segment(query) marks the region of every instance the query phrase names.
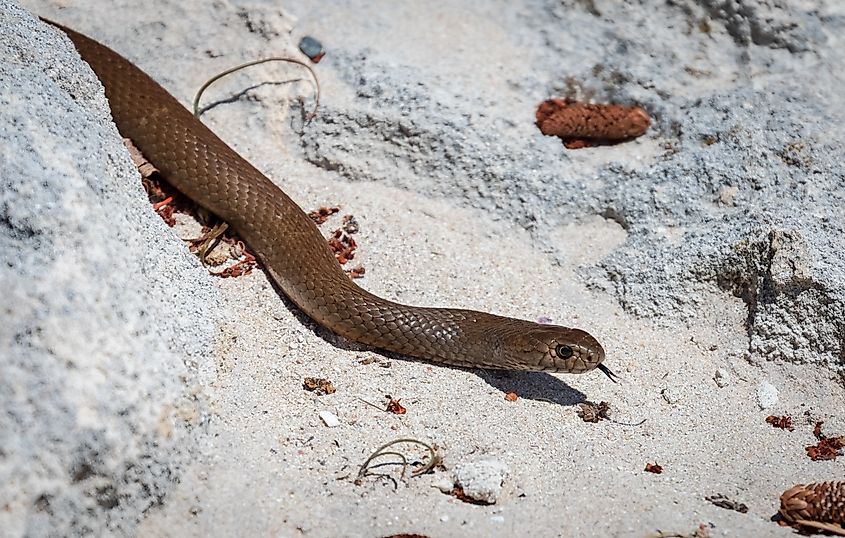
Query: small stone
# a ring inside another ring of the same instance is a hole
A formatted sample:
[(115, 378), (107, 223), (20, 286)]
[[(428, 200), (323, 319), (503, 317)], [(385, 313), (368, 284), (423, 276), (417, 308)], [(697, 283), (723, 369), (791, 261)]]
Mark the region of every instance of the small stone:
[(723, 388), (731, 384), (730, 374), (726, 370), (722, 368), (718, 368), (714, 375), (714, 380), (718, 387)]
[(720, 203), (727, 206), (731, 206), (735, 205), (735, 198), (739, 191), (738, 187), (734, 186), (723, 186), (720, 191), (719, 198)]
[(778, 391), (776, 387), (767, 381), (763, 381), (758, 385), (757, 392), (758, 405), (762, 409), (767, 409), (777, 404), (778, 400)]
[(509, 471), (507, 465), (497, 460), (481, 460), (460, 465), (453, 471), (453, 479), (456, 485), (461, 488), (465, 496), (484, 503), (494, 504), (497, 500), (502, 488), (503, 482)]
[(667, 387), (661, 391), (661, 395), (667, 403), (672, 404), (676, 404), (680, 399), (680, 395), (677, 389), (671, 387)]
[(490, 521), (494, 523), (504, 523), (505, 521), (505, 517), (501, 515), (495, 515), (490, 517)]
[(315, 63), (319, 62), (325, 54), (322, 44), (317, 40), (310, 36), (304, 36), (299, 43), (299, 49)]
[(336, 427), (340, 425), (340, 421), (338, 417), (329, 411), (323, 410), (325, 411), (320, 411), (318, 415), (323, 422), (326, 426), (331, 428)]
[(432, 486), (438, 488), (441, 492), (446, 494), (451, 493), (454, 487), (454, 481), (449, 478), (444, 476), (439, 480), (433, 483)]

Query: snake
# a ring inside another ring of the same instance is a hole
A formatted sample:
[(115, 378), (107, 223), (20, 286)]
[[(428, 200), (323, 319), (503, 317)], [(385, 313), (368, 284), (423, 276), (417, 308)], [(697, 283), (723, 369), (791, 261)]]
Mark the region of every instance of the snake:
[(65, 34), (101, 82), (118, 132), (132, 143), (174, 188), (229, 225), (257, 256), (272, 281), (303, 313), (325, 328), (341, 337), (378, 349), (446, 366), (502, 370), (584, 373), (597, 368), (615, 382), (617, 376), (603, 364), (606, 352), (596, 339), (584, 330), (534, 322), (465, 309), (410, 306), (382, 298), (355, 284), (342, 269), (313, 220), (273, 182), (219, 138), (146, 73), (112, 49), (76, 31), (45, 19)]

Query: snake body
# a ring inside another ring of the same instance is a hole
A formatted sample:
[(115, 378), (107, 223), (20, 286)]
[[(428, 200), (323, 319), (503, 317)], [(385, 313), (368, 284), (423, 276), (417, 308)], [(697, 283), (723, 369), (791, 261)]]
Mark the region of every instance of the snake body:
[(284, 192), (207, 128), (151, 77), (111, 49), (73, 30), (48, 21), (65, 33), (103, 84), (115, 123), (121, 135), (129, 139), (173, 186), (201, 206), (228, 223), (254, 251), (275, 283), (303, 312), (324, 327), (348, 339), (379, 348), (445, 365), (499, 369), (581, 373), (598, 367), (613, 379), (612, 374), (602, 363), (606, 354), (597, 340), (585, 331), (509, 318), (471, 310), (407, 306), (375, 296), (348, 279), (315, 224)]

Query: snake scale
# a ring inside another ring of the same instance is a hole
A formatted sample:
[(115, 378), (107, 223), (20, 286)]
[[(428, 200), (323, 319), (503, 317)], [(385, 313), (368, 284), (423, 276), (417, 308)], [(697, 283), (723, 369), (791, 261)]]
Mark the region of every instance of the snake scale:
[(537, 323), (463, 309), (415, 307), (386, 300), (364, 290), (346, 276), (314, 222), (284, 192), (213, 133), (152, 78), (110, 48), (72, 30), (47, 20), (66, 34), (103, 84), (115, 124), (122, 136), (129, 138), (170, 184), (204, 208), (228, 223), (259, 257), (273, 281), (309, 317), (340, 336), (371, 346), (444, 365), (476, 368), (581, 373), (597, 368), (614, 380), (612, 372), (602, 364), (606, 354), (596, 339), (584, 330)]

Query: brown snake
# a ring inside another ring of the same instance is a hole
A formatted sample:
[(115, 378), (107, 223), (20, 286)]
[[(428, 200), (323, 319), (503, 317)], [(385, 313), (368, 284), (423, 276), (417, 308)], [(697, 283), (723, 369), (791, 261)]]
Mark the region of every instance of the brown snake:
[(582, 373), (598, 367), (614, 380), (613, 373), (602, 364), (606, 354), (596, 339), (583, 330), (536, 323), (468, 310), (406, 306), (373, 295), (352, 282), (342, 270), (315, 224), (285, 193), (214, 134), (153, 79), (114, 51), (75, 31), (50, 22), (66, 33), (102, 83), (119, 133), (131, 141), (174, 187), (228, 224), (234, 229), (259, 257), (274, 282), (304, 313), (326, 328), (352, 341), (445, 365), (498, 369)]

